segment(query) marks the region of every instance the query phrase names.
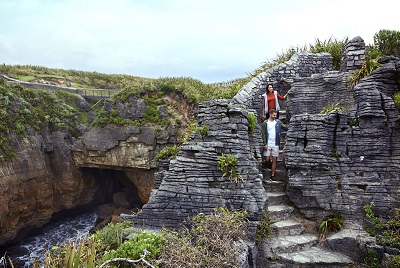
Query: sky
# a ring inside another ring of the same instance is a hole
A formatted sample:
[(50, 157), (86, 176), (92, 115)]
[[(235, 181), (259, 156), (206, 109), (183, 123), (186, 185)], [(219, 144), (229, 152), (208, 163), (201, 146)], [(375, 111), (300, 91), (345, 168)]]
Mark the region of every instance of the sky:
[(374, 34), (383, 29), (400, 31), (400, 20), (398, 14), (400, 7), (400, 0), (383, 0), (371, 2), (363, 0), (302, 0), (150, 0), (0, 0), (0, 64), (20, 65), (36, 65), (51, 68), (70, 69), (111, 74), (125, 74), (150, 78), (171, 77), (190, 77), (206, 83), (220, 82), (245, 77), (264, 63), (275, 58), (292, 47), (299, 47), (315, 43), (316, 39), (323, 41), (332, 38), (342, 40), (347, 37), (351, 39), (357, 36), (362, 37), (367, 45), (372, 44)]

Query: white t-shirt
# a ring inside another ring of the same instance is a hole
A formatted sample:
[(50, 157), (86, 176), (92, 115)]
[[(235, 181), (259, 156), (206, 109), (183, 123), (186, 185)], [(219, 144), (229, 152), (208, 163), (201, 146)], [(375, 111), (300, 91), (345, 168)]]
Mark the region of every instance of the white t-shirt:
[(268, 138), (267, 145), (270, 146), (276, 146), (276, 140), (275, 142), (276, 136), (276, 132), (275, 130), (276, 122), (275, 120), (271, 122), (272, 121), (268, 120), (267, 123)]

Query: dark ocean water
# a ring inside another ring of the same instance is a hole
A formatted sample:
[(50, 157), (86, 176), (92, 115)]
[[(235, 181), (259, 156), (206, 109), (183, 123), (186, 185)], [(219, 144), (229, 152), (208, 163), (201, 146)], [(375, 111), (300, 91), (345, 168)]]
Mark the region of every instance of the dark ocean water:
[[(92, 212), (88, 212), (78, 215), (67, 217), (63, 219), (54, 220), (33, 235), (29, 236), (19, 243), (8, 247), (0, 249), (0, 260), (6, 254), (16, 263), (15, 268), (20, 267), (29, 268), (33, 267), (32, 260), (36, 259), (43, 261), (47, 250), (54, 246), (60, 245), (70, 240), (76, 240), (80, 237), (89, 235), (89, 231), (95, 226), (97, 215), (95, 210)], [(0, 262), (0, 267), (5, 267), (4, 264)], [(8, 265), (7, 267), (12, 267)]]

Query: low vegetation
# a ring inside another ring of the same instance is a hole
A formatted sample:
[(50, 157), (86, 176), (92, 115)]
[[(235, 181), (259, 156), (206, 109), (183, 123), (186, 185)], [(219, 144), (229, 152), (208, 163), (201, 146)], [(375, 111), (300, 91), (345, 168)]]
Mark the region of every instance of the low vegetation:
[(184, 227), (177, 231), (171, 231), (164, 229), (158, 233), (142, 231), (132, 234), (131, 223), (127, 221), (116, 224), (111, 223), (103, 229), (94, 234), (49, 250), (43, 264), (36, 263), (35, 267), (43, 266), (47, 268), (54, 267), (73, 268), (84, 267), (88, 268), (97, 267), (130, 267), (134, 264), (139, 267), (240, 267), (238, 255), (244, 248), (238, 241), (247, 237), (246, 212), (242, 211), (233, 212), (223, 208), (216, 208), (209, 214), (200, 213), (187, 221)]
[(332, 104), (325, 108), (320, 112), (320, 114), (324, 114), (324, 115), (334, 111), (345, 111), (345, 109), (341, 107), (340, 108), (340, 103), (335, 103), (333, 104)]
[(272, 235), (272, 231), (271, 226), (272, 222), (271, 218), (270, 213), (268, 210), (264, 210), (263, 213), (262, 217), (257, 227), (256, 234), (256, 242), (258, 242), (258, 243), (262, 241), (266, 238), (268, 238)]
[(256, 127), (257, 122), (257, 118), (255, 114), (254, 116), (254, 113), (249, 112), (247, 117), (248, 121), (248, 132), (251, 136), (253, 134)]
[(383, 29), (376, 33), (373, 38), (374, 43), (366, 46), (365, 61), (360, 69), (356, 70), (350, 80), (350, 84), (353, 86), (359, 82), (363, 78), (369, 75), (373, 71), (379, 67), (378, 59), (383, 56), (391, 56), (400, 57), (400, 33), (399, 31)]
[(169, 159), (167, 158), (175, 159), (179, 152), (180, 148), (181, 147), (175, 144), (176, 145), (171, 146), (167, 146), (162, 149), (156, 156), (154, 160), (157, 161), (161, 159)]
[(336, 213), (331, 216), (328, 217), (321, 222), (318, 229), (319, 235), (320, 233), (319, 239), (321, 240), (325, 239), (328, 233), (333, 232), (337, 232), (341, 230), (344, 222), (344, 221), (343, 217), (340, 214)]
[(6, 161), (14, 156), (13, 145), (16, 139), (27, 137), (30, 130), (40, 132), (47, 130), (52, 131), (60, 129), (64, 129), (74, 137), (79, 135), (77, 128), (80, 122), (85, 122), (87, 118), (84, 110), (78, 106), (79, 101), (82, 97), (78, 95), (66, 92), (52, 92), (41, 90), (30, 90), (18, 85), (7, 84), (3, 79), (0, 79), (0, 158), (0, 162)]
[(219, 158), (217, 164), (218, 169), (223, 172), (222, 177), (226, 177), (231, 181), (237, 184), (238, 183), (243, 181), (243, 179), (239, 172), (236, 170), (237, 166), (237, 159), (234, 155), (226, 154), (222, 153), (222, 154)]
[[(394, 248), (400, 251), (400, 208), (396, 207), (391, 209), (389, 213), (384, 216), (386, 217), (377, 216), (373, 210), (375, 205), (372, 202), (364, 206), (365, 213), (368, 220), (365, 229), (371, 236), (375, 237), (377, 243), (381, 246), (390, 248)], [(388, 258), (383, 262), (383, 266), (380, 265), (381, 260), (377, 258), (375, 253), (371, 248), (366, 257), (367, 262), (372, 259), (376, 265), (375, 267), (387, 267), (391, 268), (400, 267), (400, 256), (399, 254), (392, 256)], [(400, 190), (397, 192), (400, 193)]]

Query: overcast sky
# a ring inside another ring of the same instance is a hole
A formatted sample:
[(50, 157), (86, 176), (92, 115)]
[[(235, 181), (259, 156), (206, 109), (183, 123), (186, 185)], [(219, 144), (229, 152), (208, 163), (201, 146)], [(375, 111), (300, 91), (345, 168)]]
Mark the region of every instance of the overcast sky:
[(0, 0), (0, 63), (38, 65), (53, 68), (70, 69), (115, 74), (126, 74), (152, 78), (167, 77), (192, 77), (206, 83), (224, 81), (246, 76), (267, 60), (271, 60), (291, 47), (313, 44), (317, 38), (323, 41), (332, 37), (341, 40), (345, 37), (353, 38), (360, 35), (367, 44), (372, 44), (374, 34), (383, 29), (396, 30), (400, 31), (400, 0), (383, 0), (371, 2), (363, 0), (305, 0), (301, 1), (293, 0), (113, 0)]

